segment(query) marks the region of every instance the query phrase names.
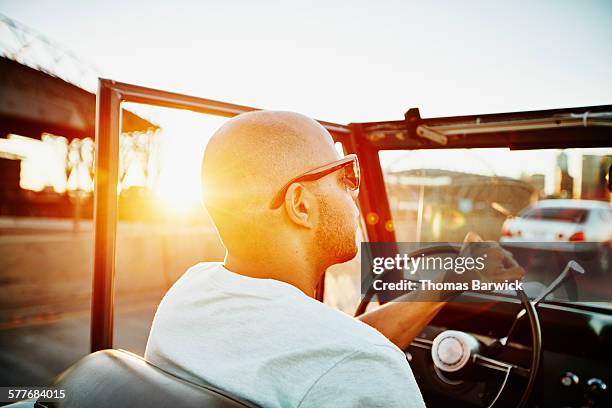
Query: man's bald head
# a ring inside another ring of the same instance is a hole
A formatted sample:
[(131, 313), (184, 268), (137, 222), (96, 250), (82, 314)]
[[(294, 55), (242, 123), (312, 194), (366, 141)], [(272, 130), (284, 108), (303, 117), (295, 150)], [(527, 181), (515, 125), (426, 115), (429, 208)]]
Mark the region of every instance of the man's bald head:
[(326, 129), (314, 120), (298, 113), (277, 111), (256, 111), (240, 115), (228, 121), (212, 136), (206, 148), (202, 170), (203, 189), (207, 205), (211, 205), (220, 199), (223, 204), (231, 206), (233, 201), (243, 205), (235, 199), (247, 201), (254, 204), (261, 204), (259, 200), (271, 200), (274, 194), (290, 179), (310, 169), (337, 159), (333, 141)]
[(269, 204), (274, 196), (283, 185), (294, 177), (313, 168), (336, 160), (339, 156), (335, 149), (333, 140), (325, 128), (313, 119), (297, 113), (277, 111), (256, 111), (243, 114), (229, 120), (212, 136), (206, 148), (203, 161), (202, 174), (204, 202), (227, 246), (233, 232), (251, 230), (256, 227), (256, 223), (265, 222), (269, 211)]

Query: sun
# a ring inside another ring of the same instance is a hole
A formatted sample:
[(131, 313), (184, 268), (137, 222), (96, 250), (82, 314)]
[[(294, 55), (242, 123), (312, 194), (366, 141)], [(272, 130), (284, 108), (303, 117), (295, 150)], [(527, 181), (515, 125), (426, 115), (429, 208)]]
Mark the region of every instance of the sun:
[(188, 176), (191, 172), (186, 172), (179, 167), (167, 167), (162, 170), (154, 190), (157, 197), (165, 210), (171, 213), (178, 214), (185, 214), (201, 206), (201, 191), (200, 182), (198, 177)]

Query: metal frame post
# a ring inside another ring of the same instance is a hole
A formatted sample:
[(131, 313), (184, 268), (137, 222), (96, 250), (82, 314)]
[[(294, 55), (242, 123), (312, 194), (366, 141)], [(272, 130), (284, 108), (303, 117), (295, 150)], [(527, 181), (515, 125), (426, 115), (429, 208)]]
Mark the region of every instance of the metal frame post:
[(98, 90), (96, 112), (96, 163), (94, 197), (94, 269), (92, 287), (92, 292), (90, 346), (92, 352), (103, 349), (112, 347), (113, 337), (113, 305), (116, 237), (117, 199), (119, 144), (119, 137), (121, 121), (120, 108), (120, 97), (105, 80), (100, 80)]

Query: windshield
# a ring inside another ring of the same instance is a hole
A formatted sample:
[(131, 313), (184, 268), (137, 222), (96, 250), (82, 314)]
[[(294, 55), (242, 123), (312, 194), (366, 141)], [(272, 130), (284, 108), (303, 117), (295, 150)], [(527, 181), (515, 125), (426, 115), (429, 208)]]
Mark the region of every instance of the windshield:
[[(574, 259), (582, 263), (590, 277), (610, 276), (610, 241), (612, 237), (612, 221), (606, 216), (590, 216), (591, 213), (606, 214), (610, 211), (611, 196), (606, 186), (607, 170), (612, 163), (612, 148), (573, 149), (513, 150), (503, 148), (482, 149), (396, 150), (379, 152), (397, 242), (462, 242), (467, 232), (474, 231), (486, 240), (500, 241), (528, 271), (526, 279), (535, 285), (530, 296), (535, 296), (559, 274), (566, 260)], [(591, 301), (610, 298), (593, 292), (586, 298)], [(577, 245), (588, 245), (589, 254), (577, 253)], [(563, 298), (563, 287), (548, 299)], [(554, 221), (527, 223), (526, 219)]]

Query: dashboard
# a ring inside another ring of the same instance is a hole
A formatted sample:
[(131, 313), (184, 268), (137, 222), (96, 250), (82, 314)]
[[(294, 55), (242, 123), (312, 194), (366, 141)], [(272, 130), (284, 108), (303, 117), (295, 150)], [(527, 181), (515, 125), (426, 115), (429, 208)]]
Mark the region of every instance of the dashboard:
[[(480, 298), (470, 298), (471, 294), (464, 294), (461, 299), (447, 305), (405, 352), (428, 406), (448, 406), (449, 399), (453, 401), (453, 406), (488, 406), (496, 397), (501, 387), (506, 382), (495, 406), (516, 406), (525, 386), (531, 355), (530, 329), (527, 319), (522, 319), (505, 348), (500, 346), (496, 340), (505, 336), (521, 306), (518, 300), (510, 299), (484, 301)], [(528, 406), (537, 407), (555, 407), (612, 406), (608, 385), (612, 384), (612, 317), (610, 310), (586, 306), (572, 307), (560, 304), (543, 303), (538, 306), (542, 335), (542, 353), (539, 373)], [(433, 363), (431, 350), (435, 338), (441, 333), (450, 329), (464, 332), (477, 339), (481, 346), (479, 355), (508, 363), (513, 366), (506, 380), (506, 371), (493, 364), (471, 365), (456, 373), (443, 373)]]

